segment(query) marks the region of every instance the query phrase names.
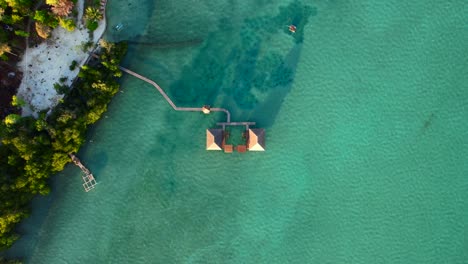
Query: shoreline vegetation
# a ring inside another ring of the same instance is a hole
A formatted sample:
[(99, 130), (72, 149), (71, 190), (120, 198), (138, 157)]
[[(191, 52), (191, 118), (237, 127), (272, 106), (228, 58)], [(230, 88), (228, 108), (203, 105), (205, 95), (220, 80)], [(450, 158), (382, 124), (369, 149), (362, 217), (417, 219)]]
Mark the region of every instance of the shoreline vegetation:
[[(9, 248), (19, 237), (15, 227), (23, 219), (29, 216), (31, 199), (37, 195), (47, 195), (50, 191), (47, 181), (53, 175), (62, 170), (71, 160), (68, 154), (77, 152), (85, 141), (87, 127), (97, 122), (105, 111), (112, 98), (119, 91), (118, 79), (122, 74), (118, 67), (127, 49), (127, 43), (111, 43), (101, 40), (96, 44), (105, 30), (106, 24), (103, 6), (100, 0), (0, 0), (0, 180), (0, 252)], [(17, 260), (5, 260), (0, 254), (0, 263), (22, 263)], [(89, 55), (94, 48), (97, 59)], [(77, 52), (65, 52), (75, 50), (79, 46), (83, 47)]]
[(36, 194), (47, 195), (50, 191), (47, 181), (51, 175), (61, 171), (71, 160), (68, 154), (77, 152), (85, 141), (87, 127), (97, 122), (105, 111), (112, 98), (118, 91), (120, 86), (117, 79), (123, 75), (118, 66), (126, 51), (127, 43), (109, 43), (101, 40), (101, 48), (98, 55), (100, 59), (92, 58), (87, 65), (82, 67), (73, 88), (64, 97), (62, 102), (53, 109), (51, 114), (47, 116), (45, 111), (40, 112), (38, 118), (30, 116), (22, 117), (17, 114), (9, 114), (0, 125), (0, 196), (2, 200), (0, 204), (0, 251), (8, 248), (20, 237), (15, 231), (15, 225), (28, 216), (30, 210), (29, 203)]

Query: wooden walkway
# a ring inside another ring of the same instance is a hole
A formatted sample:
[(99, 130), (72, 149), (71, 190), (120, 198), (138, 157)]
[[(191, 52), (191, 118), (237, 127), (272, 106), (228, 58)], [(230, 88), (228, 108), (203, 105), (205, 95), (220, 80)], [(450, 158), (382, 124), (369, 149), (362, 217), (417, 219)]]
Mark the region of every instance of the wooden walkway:
[[(159, 85), (155, 82), (137, 73), (125, 68), (121, 66), (119, 66), (120, 69), (125, 72), (133, 76), (150, 84), (154, 86), (165, 99), (171, 106), (174, 110), (179, 111), (186, 111), (199, 112), (203, 111), (202, 108), (181, 107), (177, 107), (174, 103)], [(211, 108), (210, 111), (219, 112), (225, 112), (227, 116), (227, 123), (230, 123), (230, 113), (227, 109), (221, 108)]]
[(85, 175), (82, 175), (83, 182), (84, 180), (83, 186), (86, 192), (87, 192), (95, 188), (95, 186), (97, 183), (93, 175), (81, 162), (74, 154), (69, 154), (70, 158), (72, 159), (73, 163), (81, 169), (84, 174)]
[(225, 130), (225, 127), (228, 126), (244, 126), (246, 127), (246, 131), (249, 130), (249, 126), (253, 126), (257, 123), (253, 122), (218, 122), (217, 124), (218, 126), (222, 126), (223, 130)]

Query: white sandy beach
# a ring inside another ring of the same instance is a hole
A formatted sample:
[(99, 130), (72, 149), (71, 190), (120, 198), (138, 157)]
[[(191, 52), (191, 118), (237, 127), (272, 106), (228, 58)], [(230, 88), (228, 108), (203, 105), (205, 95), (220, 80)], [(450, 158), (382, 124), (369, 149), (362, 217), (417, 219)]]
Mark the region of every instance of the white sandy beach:
[(83, 65), (89, 56), (89, 52), (84, 52), (82, 46), (89, 41), (98, 42), (105, 30), (106, 25), (105, 18), (99, 23), (99, 27), (94, 32), (92, 41), (89, 37), (88, 31), (82, 23), (83, 10), (84, 0), (78, 0), (77, 4), (78, 8), (78, 20), (76, 29), (71, 33), (60, 27), (58, 27), (52, 31), (51, 37), (35, 47), (30, 47), (26, 49), (22, 59), (18, 64), (19, 69), (23, 72), (23, 78), (20, 86), (18, 90), (17, 96), (25, 100), (27, 104), (23, 109), (23, 116), (32, 115), (36, 116), (38, 112), (47, 109), (51, 109), (56, 106), (63, 96), (58, 94), (54, 88), (54, 83), (59, 83), (59, 79), (63, 77), (68, 79), (63, 83), (70, 86), (79, 71), (79, 67), (76, 67), (72, 72), (69, 68), (73, 61), (77, 61), (79, 66)]

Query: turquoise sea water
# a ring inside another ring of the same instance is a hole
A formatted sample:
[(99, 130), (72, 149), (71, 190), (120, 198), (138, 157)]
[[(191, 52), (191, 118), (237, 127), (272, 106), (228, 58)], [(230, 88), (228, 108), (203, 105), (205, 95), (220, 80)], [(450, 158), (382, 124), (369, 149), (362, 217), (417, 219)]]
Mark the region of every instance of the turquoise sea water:
[[(173, 111), (153, 87), (130, 76), (122, 77), (122, 92), (115, 97), (105, 117), (89, 133), (89, 141), (78, 155), (94, 173), (99, 183), (93, 192), (84, 193), (79, 170), (71, 165), (52, 180), (52, 195), (35, 200), (33, 214), (20, 228), (23, 238), (8, 252), (9, 256), (26, 256), (29, 263), (468, 263), (468, 39), (466, 17), (468, 6), (464, 1), (345, 1), (208, 1), (133, 0), (129, 1), (109, 1), (107, 40), (130, 40), (130, 49), (123, 65), (158, 82), (179, 105), (199, 107), (204, 104), (230, 108), (235, 121), (254, 121), (266, 129), (266, 153), (230, 154), (205, 151), (205, 129), (224, 119), (222, 114), (181, 113)], [(292, 22), (299, 27), (293, 36), (286, 29)], [(118, 23), (125, 25), (121, 31), (111, 30)]]

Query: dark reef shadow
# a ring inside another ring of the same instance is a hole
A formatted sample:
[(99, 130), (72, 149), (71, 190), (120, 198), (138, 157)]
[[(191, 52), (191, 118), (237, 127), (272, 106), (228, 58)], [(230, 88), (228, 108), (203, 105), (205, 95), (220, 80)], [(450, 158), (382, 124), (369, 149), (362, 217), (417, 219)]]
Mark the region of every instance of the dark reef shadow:
[[(93, 175), (101, 175), (101, 172), (104, 170), (108, 163), (108, 156), (106, 152), (102, 151), (100, 151), (91, 157), (92, 159), (92, 166), (88, 165), (91, 167), (89, 169), (92, 171)], [(96, 177), (96, 180), (99, 180), (99, 177)]]
[[(256, 17), (245, 19), (241, 25), (236, 27), (232, 25), (228, 19), (224, 18), (219, 21), (218, 30), (209, 34), (190, 64), (185, 66), (182, 71), (181, 77), (170, 85), (168, 93), (178, 106), (200, 106), (206, 104), (228, 108), (231, 112), (233, 120), (244, 120), (250, 118), (263, 127), (270, 127), (273, 123), (284, 99), (291, 89), (294, 80), (296, 68), (302, 51), (302, 43), (304, 39), (304, 29), (310, 18), (318, 13), (316, 9), (299, 1), (296, 1), (286, 6), (280, 7), (278, 15), (271, 17)], [(271, 48), (270, 42), (278, 38), (291, 38), (290, 50), (286, 52)], [(294, 34), (288, 31), (288, 24), (295, 24), (298, 30)]]
[[(270, 127), (272, 126), (284, 100), (284, 99), (291, 90), (293, 82), (291, 81), (285, 85), (280, 87), (269, 93), (268, 97), (262, 102), (257, 105), (255, 109), (252, 110), (251, 116), (255, 118), (259, 127)], [(302, 44), (298, 44), (291, 50), (286, 59), (286, 63), (290, 68), (295, 69), (300, 57), (301, 52), (302, 48)], [(290, 78), (294, 79), (295, 72), (294, 70)]]

